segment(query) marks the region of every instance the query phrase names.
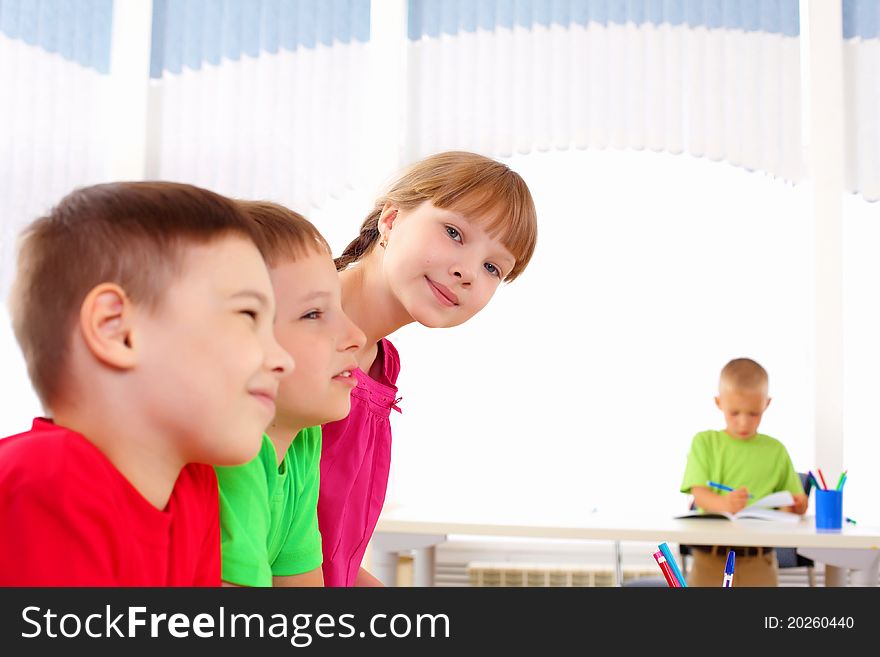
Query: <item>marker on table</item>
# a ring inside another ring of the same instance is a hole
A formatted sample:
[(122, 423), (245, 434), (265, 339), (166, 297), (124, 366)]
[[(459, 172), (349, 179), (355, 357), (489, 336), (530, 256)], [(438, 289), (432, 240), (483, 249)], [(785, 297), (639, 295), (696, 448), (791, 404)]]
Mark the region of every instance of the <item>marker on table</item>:
[(731, 549), (728, 553), (726, 562), (723, 582), (722, 586), (726, 588), (728, 587), (732, 587), (733, 578), (735, 563), (735, 552)]
[[(733, 492), (735, 489), (727, 485), (716, 482), (711, 481), (707, 481), (707, 486), (713, 487), (722, 490), (729, 492)], [(753, 495), (749, 494), (749, 498), (753, 498)]]
[(855, 520), (849, 517), (847, 517), (845, 518), (846, 522), (847, 522), (855, 526), (857, 523)]
[(658, 549), (662, 552), (670, 569), (682, 588), (687, 588), (688, 586), (686, 581), (680, 570), (674, 557), (671, 552), (671, 551), (666, 542), (664, 542), (658, 545)]
[(659, 550), (653, 553), (653, 557), (658, 564), (666, 580), (668, 586), (674, 588), (682, 587), (681, 586), (671, 569), (662, 552)]

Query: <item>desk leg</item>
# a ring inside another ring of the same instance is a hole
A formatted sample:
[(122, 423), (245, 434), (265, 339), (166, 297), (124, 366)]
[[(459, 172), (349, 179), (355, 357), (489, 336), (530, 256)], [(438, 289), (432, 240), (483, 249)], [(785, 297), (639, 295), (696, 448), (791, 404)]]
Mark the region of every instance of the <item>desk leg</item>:
[(615, 586), (622, 587), (623, 585), (622, 558), (620, 546), (620, 541), (613, 541), (613, 555), (615, 571)]
[(825, 587), (846, 587), (848, 584), (848, 568), (844, 567), (830, 565), (830, 564), (825, 563)]
[(381, 549), (374, 546), (372, 547), (371, 562), (372, 574), (380, 580), (387, 587), (397, 587), (397, 571), (399, 559), (399, 554), (397, 551)]
[(435, 576), (436, 550), (435, 545), (423, 548), (413, 550), (413, 585), (416, 587), (433, 587), (435, 584)]
[(371, 549), (373, 574), (387, 586), (397, 586), (397, 569), (400, 552), (414, 551), (414, 586), (432, 586), (434, 582), (435, 546), (445, 541), (446, 535), (396, 533), (391, 532), (377, 532), (372, 536)]

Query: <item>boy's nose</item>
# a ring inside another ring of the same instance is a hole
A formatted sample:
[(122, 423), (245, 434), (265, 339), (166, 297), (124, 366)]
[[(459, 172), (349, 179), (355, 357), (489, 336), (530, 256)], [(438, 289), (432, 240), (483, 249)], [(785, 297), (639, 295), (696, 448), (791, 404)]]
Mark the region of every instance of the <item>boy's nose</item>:
[(293, 358), (278, 342), (273, 339), (271, 346), (268, 350), (267, 356), (267, 360), (270, 364), (272, 372), (280, 379), (292, 373), (295, 368), (295, 362)]

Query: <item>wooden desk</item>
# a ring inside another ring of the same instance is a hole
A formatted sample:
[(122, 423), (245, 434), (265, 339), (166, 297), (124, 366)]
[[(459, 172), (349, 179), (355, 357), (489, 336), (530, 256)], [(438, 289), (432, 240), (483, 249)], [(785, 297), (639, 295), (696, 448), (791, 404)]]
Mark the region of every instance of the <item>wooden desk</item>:
[[(619, 543), (625, 541), (682, 543), (692, 545), (768, 546), (862, 551), (875, 572), (880, 559), (880, 528), (846, 526), (838, 533), (816, 533), (812, 516), (803, 517), (798, 523), (782, 523), (758, 520), (678, 519), (634, 512), (607, 515), (585, 512), (566, 515), (562, 510), (532, 514), (520, 511), (444, 509), (424, 506), (414, 507), (398, 506), (384, 509), (373, 538), (372, 547), (374, 573), (385, 583), (395, 584), (397, 556), (400, 551), (415, 550), (414, 579), (417, 586), (433, 586), (434, 548), (451, 534), (564, 539), (608, 540), (614, 544), (617, 583), (622, 582)], [(838, 585), (845, 582), (846, 569), (826, 563), (826, 585)]]

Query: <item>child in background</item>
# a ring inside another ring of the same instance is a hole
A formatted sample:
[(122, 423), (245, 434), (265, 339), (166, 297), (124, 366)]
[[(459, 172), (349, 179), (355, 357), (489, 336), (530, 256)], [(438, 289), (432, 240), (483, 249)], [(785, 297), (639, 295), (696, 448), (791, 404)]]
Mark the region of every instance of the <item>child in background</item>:
[(274, 299), (266, 266), (253, 241), (254, 227), (231, 200), (194, 186), (158, 182), (100, 184), (75, 191), (24, 231), (10, 302), (15, 334), (24, 354), (32, 384), (52, 419), (36, 418), (30, 431), (0, 441), (0, 586), (220, 586), (220, 541), (217, 481), (211, 464), (240, 464), (252, 459), (259, 449), (261, 433), (273, 416), (278, 382), (292, 370), (291, 358), (276, 343), (272, 330)]
[(277, 341), (292, 355), (296, 364), (293, 374), (280, 383), (275, 417), (264, 435), (260, 452), (253, 461), (241, 466), (216, 468), (220, 489), (223, 582), (247, 586), (318, 586), (323, 585), (321, 536), (317, 516), (321, 446), (321, 424), (344, 417), (349, 413), (351, 389), (357, 384), (352, 372), (357, 366), (354, 354), (364, 346), (365, 336), (342, 311), (340, 283), (328, 244), (314, 226), (298, 214), (273, 203), (240, 201), (240, 207), (258, 226), (257, 244), (267, 263), (277, 302), (275, 333)]
[(352, 410), (346, 419), (324, 425), (318, 512), (324, 548), (324, 581), (327, 586), (382, 585), (360, 565), (383, 506), (390, 467), (391, 434), (389, 416), (398, 400), (396, 382), (400, 367), (398, 353), (386, 336), (414, 321), (430, 328), (460, 326), (487, 305), (502, 281), (511, 282), (524, 271), (534, 251), (537, 236), (536, 213), (529, 190), (520, 176), (503, 164), (471, 152), (447, 152), (428, 157), (409, 168), (376, 203), (361, 227), (360, 234), (336, 261), (342, 283), (342, 308), (366, 334), (366, 343), (357, 353), (357, 387), (352, 393)]
[[(768, 394), (768, 375), (763, 367), (751, 359), (739, 358), (729, 362), (721, 372), (718, 395), (714, 401), (724, 415), (726, 427), (723, 431), (705, 431), (697, 434), (693, 439), (680, 492), (692, 494), (697, 507), (706, 511), (737, 513), (747, 505), (751, 494), (757, 500), (774, 492), (787, 491), (792, 493), (795, 505), (786, 509), (799, 514), (805, 513), (808, 501), (802, 485), (783, 444), (771, 437), (757, 433), (763, 414), (770, 402)], [(693, 566), (687, 578), (689, 586), (721, 586), (728, 550), (736, 552), (736, 586), (778, 586), (777, 557), (772, 547), (691, 546), (693, 553)], [(735, 488), (732, 492), (715, 491), (706, 484), (709, 480)]]

